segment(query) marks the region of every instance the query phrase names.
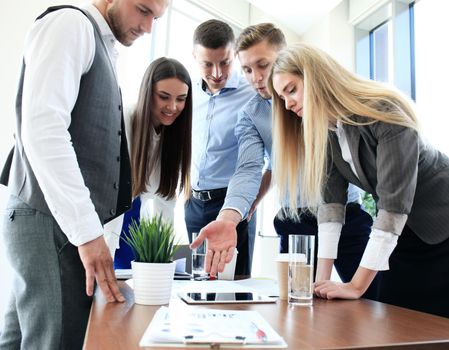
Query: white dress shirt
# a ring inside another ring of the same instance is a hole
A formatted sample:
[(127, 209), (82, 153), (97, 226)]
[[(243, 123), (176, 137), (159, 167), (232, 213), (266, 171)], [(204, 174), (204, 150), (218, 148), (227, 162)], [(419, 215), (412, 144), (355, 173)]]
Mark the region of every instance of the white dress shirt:
[[(95, 38), (92, 23), (79, 11), (71, 9), (62, 9), (47, 15), (34, 23), (26, 38), (24, 56), (26, 67), (23, 88), (22, 111), (22, 140), (26, 154), (49, 208), (57, 222), (72, 244), (78, 246), (97, 238), (103, 234), (103, 227), (90, 197), (90, 190), (85, 186), (68, 130), (71, 122), (71, 112), (77, 99), (81, 76), (91, 68), (95, 53)], [(114, 63), (117, 56), (114, 46), (115, 40), (110, 28), (101, 14), (93, 5), (88, 5), (84, 8), (92, 15), (99, 26), (111, 59)]]

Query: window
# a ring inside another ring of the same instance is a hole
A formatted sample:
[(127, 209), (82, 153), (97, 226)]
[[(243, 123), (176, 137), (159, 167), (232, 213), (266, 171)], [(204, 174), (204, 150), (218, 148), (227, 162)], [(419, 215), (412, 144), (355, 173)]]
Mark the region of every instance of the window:
[(409, 96), (413, 98), (412, 73), (412, 39), (410, 9), (409, 5), (406, 1), (392, 0), (379, 8), (368, 16), (362, 21), (356, 25), (355, 31), (356, 43), (356, 71), (363, 76), (376, 80), (392, 84)]
[(445, 46), (438, 38), (446, 38), (449, 34), (449, 27), (444, 25), (449, 9), (449, 2), (442, 0), (421, 0), (412, 2), (392, 0), (368, 16), (356, 28), (356, 52), (357, 72), (366, 77), (380, 81), (392, 83), (416, 101), (416, 106), (424, 137), (435, 147), (444, 153), (449, 154), (449, 141), (446, 132), (449, 122), (444, 101), (447, 99), (446, 84), (449, 79), (449, 72), (446, 68), (449, 58), (449, 54)]
[(444, 38), (449, 37), (449, 28), (447, 24), (447, 15), (449, 11), (449, 2), (441, 0), (416, 1), (412, 7), (412, 13), (414, 18), (415, 84), (416, 102), (420, 119), (424, 134), (430, 143), (443, 152), (449, 155), (449, 140), (446, 133), (449, 128), (449, 116), (447, 105), (448, 94), (447, 83), (449, 79), (449, 72), (448, 68), (449, 54)]
[(370, 78), (376, 80), (386, 82), (390, 82), (391, 63), (392, 61), (390, 43), (391, 45), (391, 40), (389, 36), (392, 30), (391, 25), (391, 21), (387, 21), (387, 22), (381, 25), (370, 33), (370, 43), (371, 65)]

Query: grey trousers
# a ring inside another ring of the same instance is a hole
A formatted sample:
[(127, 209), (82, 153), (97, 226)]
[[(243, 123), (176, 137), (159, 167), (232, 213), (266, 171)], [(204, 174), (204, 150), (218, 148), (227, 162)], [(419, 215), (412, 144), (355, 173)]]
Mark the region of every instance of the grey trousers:
[(83, 345), (92, 299), (85, 294), (85, 272), (76, 247), (70, 243), (59, 227), (54, 218), (31, 208), (17, 197), (11, 196), (4, 215), (3, 236), (9, 261), (13, 269), (13, 285), (9, 304), (6, 311), (3, 330), (0, 335), (0, 350), (15, 349), (81, 349)]

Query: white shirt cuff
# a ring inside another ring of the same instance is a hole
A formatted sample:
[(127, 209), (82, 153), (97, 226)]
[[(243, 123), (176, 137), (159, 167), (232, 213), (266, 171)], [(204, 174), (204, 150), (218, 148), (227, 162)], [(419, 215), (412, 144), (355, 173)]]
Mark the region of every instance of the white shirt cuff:
[[(241, 217), (241, 221), (244, 221), (242, 220), (246, 219), (247, 215), (245, 217), (242, 212), (239, 208), (235, 207), (225, 207), (223, 206), (220, 210), (220, 212), (226, 209), (233, 210), (239, 213)], [(248, 215), (249, 208), (248, 210), (245, 206), (245, 209)]]
[(338, 245), (342, 228), (342, 224), (337, 222), (326, 222), (318, 225), (318, 258), (336, 259), (337, 257)]
[(397, 244), (398, 236), (390, 232), (383, 231), (378, 229), (373, 229), (370, 235), (370, 238), (367, 245), (365, 250), (361, 261), (360, 266), (371, 270), (380, 271), (389, 270), (388, 260), (393, 251)]

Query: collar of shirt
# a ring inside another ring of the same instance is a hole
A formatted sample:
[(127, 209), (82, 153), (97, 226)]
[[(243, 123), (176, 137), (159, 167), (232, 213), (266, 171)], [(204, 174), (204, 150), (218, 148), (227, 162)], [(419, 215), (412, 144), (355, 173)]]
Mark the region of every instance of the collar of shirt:
[(340, 134), (345, 131), (343, 130), (342, 126), (342, 124), (341, 120), (337, 120), (337, 122), (335, 126), (330, 123), (329, 124), (329, 130), (338, 133), (336, 134)]
[(196, 84), (200, 87), (200, 89), (206, 93), (210, 96), (215, 96), (220, 94), (230, 89), (236, 89), (239, 87), (240, 83), (240, 75), (238, 71), (234, 70), (232, 70), (231, 75), (222, 89), (216, 93), (212, 93), (208, 91), (206, 82), (201, 78), (199, 78)]
[(192, 155), (191, 178), (192, 188), (196, 190), (208, 190), (227, 187), (230, 178), (234, 173), (238, 155), (238, 142), (235, 135), (234, 129), (237, 122), (238, 111), (255, 95), (255, 91), (251, 88), (243, 77), (239, 76), (238, 72), (233, 72), (224, 87), (216, 94), (207, 93), (202, 88), (202, 79), (195, 79), (193, 90), (193, 113), (192, 130), (194, 130), (194, 137), (192, 137)]
[(110, 28), (108, 24), (103, 16), (95, 6), (91, 4), (87, 4), (83, 8), (89, 12), (97, 23), (101, 33), (102, 37), (107, 49), (115, 68), (116, 61), (118, 57), (118, 52), (115, 46), (116, 46), (117, 41)]
[[(344, 131), (343, 123), (339, 120), (338, 120), (334, 129), (335, 134), (336, 133), (341, 150), (342, 154), (342, 158), (349, 164), (352, 170), (357, 178), (358, 176), (349, 146), (345, 130)], [(355, 202), (360, 203), (360, 192), (355, 186), (352, 192), (350, 187), (348, 194), (348, 202)]]

